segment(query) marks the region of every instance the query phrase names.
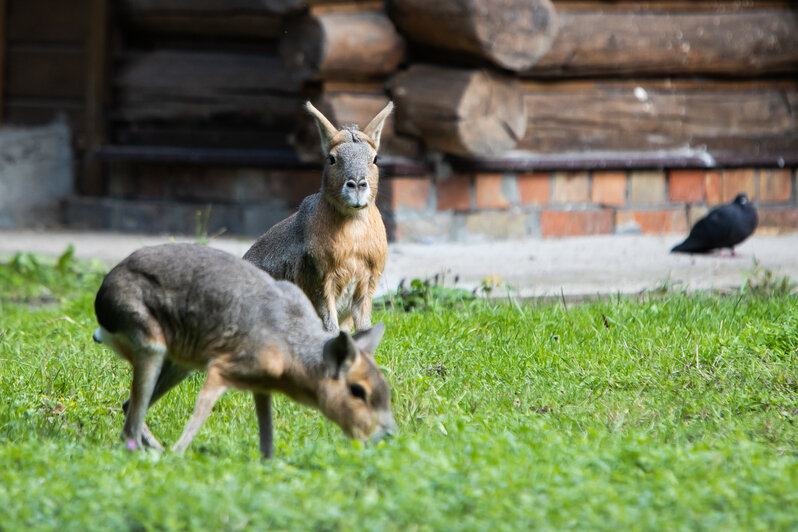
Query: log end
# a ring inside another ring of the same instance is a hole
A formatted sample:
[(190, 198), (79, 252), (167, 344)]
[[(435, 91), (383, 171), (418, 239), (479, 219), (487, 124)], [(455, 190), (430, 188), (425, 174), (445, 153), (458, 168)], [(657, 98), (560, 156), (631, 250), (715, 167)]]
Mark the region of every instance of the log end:
[(457, 125), (458, 136), (461, 144), (465, 149), (460, 155), (484, 157), (494, 157), (514, 148), (525, 135), (528, 122), (522, 86), (516, 79), (483, 71), (476, 74), (463, 94), (458, 110), (459, 119)]
[(468, 157), (481, 157), (496, 156), (515, 147), (518, 142), (526, 134), (527, 116), (522, 86), (518, 81), (510, 77), (485, 71), (435, 67), (431, 65), (413, 65), (410, 69), (397, 76), (392, 83), (391, 92), (397, 103), (397, 131), (417, 137), (432, 149), (446, 153)]
[[(558, 20), (556, 12), (550, 0), (536, 0), (532, 2), (524, 2), (524, 7), (519, 7), (515, 1), (505, 0), (497, 5), (491, 0), (491, 8), (479, 9), (484, 15), (473, 18), (476, 37), (483, 51), (483, 55), (498, 66), (514, 71), (522, 71), (530, 68), (550, 50), (558, 29)], [(487, 0), (476, 4), (488, 4)]]

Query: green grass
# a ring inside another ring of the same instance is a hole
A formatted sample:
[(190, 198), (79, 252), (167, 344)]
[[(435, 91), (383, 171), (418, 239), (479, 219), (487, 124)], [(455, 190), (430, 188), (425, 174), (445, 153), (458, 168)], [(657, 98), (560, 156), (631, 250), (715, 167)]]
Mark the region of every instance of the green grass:
[[(636, 298), (614, 298), (566, 307), (561, 302), (519, 305), (453, 298), (451, 304), (426, 303), (415, 313), (382, 311), (376, 316), (388, 329), (377, 356), (393, 386), (394, 413), (402, 434), (393, 440), (367, 449), (351, 441), (319, 414), (279, 397), (275, 406), (275, 459), (265, 464), (258, 460), (256, 422), (249, 394), (232, 391), (224, 396), (186, 454), (129, 453), (118, 439), (123, 419), (119, 407), (131, 384), (129, 366), (90, 338), (95, 324), (91, 303), (102, 276), (70, 257), (53, 265), (0, 265), (0, 530), (354, 530), (796, 530), (798, 517), (798, 302), (788, 286), (751, 287), (727, 296), (673, 292)], [(149, 426), (166, 443), (175, 442), (190, 414), (202, 378), (196, 376), (181, 385), (149, 411)]]

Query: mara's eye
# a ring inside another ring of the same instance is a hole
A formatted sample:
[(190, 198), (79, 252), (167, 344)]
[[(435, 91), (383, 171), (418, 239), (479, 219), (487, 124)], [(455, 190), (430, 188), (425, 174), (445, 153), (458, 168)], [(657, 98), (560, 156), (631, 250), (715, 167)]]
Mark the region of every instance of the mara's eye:
[(358, 384), (349, 384), (349, 388), (351, 395), (365, 402), (366, 400), (366, 391), (364, 387)]
[(380, 156), (379, 155), (375, 155), (373, 160), (373, 164), (377, 164), (380, 158)]
[(329, 154), (327, 158), (329, 162), (330, 165), (334, 165), (336, 163), (336, 159), (334, 155), (330, 154)]

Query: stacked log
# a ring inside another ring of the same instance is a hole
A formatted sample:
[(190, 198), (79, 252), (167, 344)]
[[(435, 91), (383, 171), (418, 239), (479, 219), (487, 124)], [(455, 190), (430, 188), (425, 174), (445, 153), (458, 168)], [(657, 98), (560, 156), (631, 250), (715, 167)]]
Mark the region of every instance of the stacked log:
[(418, 55), (445, 57), (445, 53), (459, 55), (457, 63), (470, 62), (482, 68), (453, 68), (449, 65), (415, 64), (395, 77), (390, 84), (392, 96), (397, 100), (397, 132), (418, 137), (430, 148), (450, 154), (468, 157), (495, 157), (515, 147), (526, 131), (526, 115), (521, 85), (513, 76), (504, 73), (498, 68), (518, 71), (530, 68), (547, 52), (553, 41), (557, 26), (556, 14), (550, 0), (443, 0), (432, 2), (421, 0), (391, 0), (389, 10), (392, 18), (417, 50)]
[(556, 14), (550, 0), (435, 0), (391, 0), (389, 10), (391, 16), (401, 30), (415, 44), (483, 58), (502, 68), (518, 71), (531, 68), (549, 49), (557, 30)]
[(798, 12), (786, 1), (627, 2), (556, 0), (391, 0), (385, 3), (370, 0), (122, 0), (123, 27), (141, 47), (127, 50), (116, 62), (114, 120), (128, 138), (143, 142), (191, 143), (199, 129), (211, 131), (204, 145), (240, 143), (247, 146), (291, 145), (303, 159), (319, 159), (316, 135), (300, 104), (309, 97), (336, 123), (364, 124), (389, 99), (396, 100), (396, 115), (383, 132), (384, 150), (390, 155), (423, 159), (419, 146), (465, 158), (497, 157), (514, 148), (528, 155), (600, 151), (638, 152), (698, 145), (712, 152), (758, 156), (796, 151), (794, 106), (798, 85), (790, 77), (798, 68)]
[(373, 78), (384, 77), (394, 72), (405, 56), (405, 43), (385, 13), (377, 9), (346, 12), (311, 12), (286, 25), (279, 47), (285, 69), (301, 80), (315, 80)]
[(397, 119), (397, 131), (420, 138), (430, 148), (450, 154), (466, 156), (497, 156), (514, 147), (526, 132), (526, 113), (521, 85), (518, 81), (503, 75), (486, 71), (454, 69), (419, 64), (396, 76), (392, 83), (392, 91), (398, 102), (396, 113)]

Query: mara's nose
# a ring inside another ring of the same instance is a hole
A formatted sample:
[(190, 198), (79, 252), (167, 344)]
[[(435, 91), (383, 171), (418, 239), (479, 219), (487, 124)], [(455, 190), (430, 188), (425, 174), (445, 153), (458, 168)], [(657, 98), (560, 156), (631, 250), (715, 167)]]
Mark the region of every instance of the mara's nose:
[(368, 189), (368, 183), (365, 179), (361, 179), (357, 180), (350, 179), (345, 182), (345, 186), (349, 189), (355, 191), (355, 190), (362, 191)]
[(371, 440), (374, 444), (383, 439), (389, 439), (398, 433), (398, 428), (392, 416), (388, 419), (383, 421), (377, 429), (373, 432)]

